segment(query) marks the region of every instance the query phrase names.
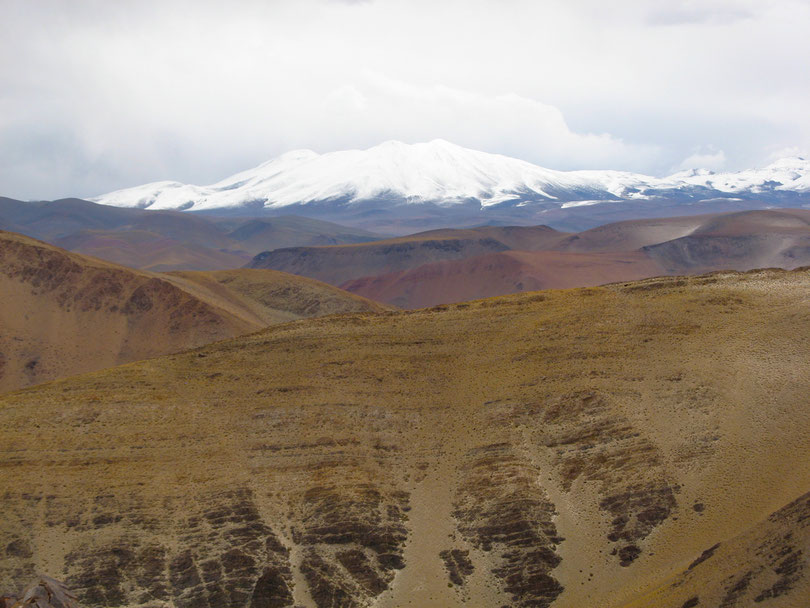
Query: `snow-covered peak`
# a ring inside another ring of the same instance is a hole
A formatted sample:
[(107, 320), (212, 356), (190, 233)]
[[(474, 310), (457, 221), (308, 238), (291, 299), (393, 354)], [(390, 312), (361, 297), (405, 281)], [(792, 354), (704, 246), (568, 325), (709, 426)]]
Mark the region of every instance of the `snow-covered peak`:
[(310, 150), (294, 150), (208, 186), (187, 185), (176, 182), (158, 182), (114, 192), (95, 198), (96, 202), (115, 206), (205, 210), (232, 208), (260, 203), (266, 208), (279, 208), (295, 204), (336, 201), (343, 203), (381, 199), (402, 203), (429, 202), (446, 206), (475, 199), (484, 207), (510, 201), (559, 202), (640, 199), (663, 196), (674, 197), (697, 188), (708, 197), (714, 191), (721, 195), (786, 190), (810, 191), (810, 163), (799, 157), (781, 159), (761, 169), (719, 174), (703, 169), (681, 171), (663, 179), (621, 171), (553, 171), (515, 158), (468, 149), (438, 138), (430, 142), (409, 144), (398, 141), (387, 141), (366, 150), (349, 150), (318, 154)]
[(739, 193), (760, 194), (767, 190), (807, 192), (810, 182), (810, 162), (800, 157), (786, 157), (777, 160), (762, 168), (746, 170), (736, 172), (715, 174), (707, 170), (697, 171), (691, 176), (676, 174), (665, 179), (669, 187), (677, 187), (679, 183), (686, 185), (697, 185), (716, 190), (722, 193)]

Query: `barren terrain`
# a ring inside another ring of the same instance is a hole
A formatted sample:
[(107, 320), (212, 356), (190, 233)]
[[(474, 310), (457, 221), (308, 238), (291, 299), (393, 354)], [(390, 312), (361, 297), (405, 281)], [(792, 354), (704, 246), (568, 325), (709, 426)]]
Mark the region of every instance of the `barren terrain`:
[(41, 571), (65, 581), (86, 607), (329, 606), (691, 608), (697, 606), (805, 607), (810, 591), (810, 425), (808, 358), (810, 354), (810, 272), (768, 271), (646, 280), (597, 288), (536, 292), (410, 312), (365, 313), (296, 321), (198, 349), (53, 382), (0, 397), (0, 464), (3, 468), (0, 588), (21, 589)]

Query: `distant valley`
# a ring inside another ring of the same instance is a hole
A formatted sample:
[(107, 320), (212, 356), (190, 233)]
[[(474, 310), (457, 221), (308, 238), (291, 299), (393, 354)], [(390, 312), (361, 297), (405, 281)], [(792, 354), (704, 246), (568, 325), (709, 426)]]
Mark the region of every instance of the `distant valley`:
[(242, 267), (271, 269), (313, 278), (371, 299), (402, 308), (415, 308), (540, 289), (579, 287), (657, 276), (772, 267), (791, 269), (810, 264), (810, 211), (802, 209), (768, 209), (629, 220), (603, 224), (585, 231), (567, 232), (548, 226), (483, 226), (468, 228), (444, 228), (390, 238), (361, 229), (299, 216), (255, 217), (227, 216), (111, 207), (77, 199), (34, 203), (0, 199), (0, 224), (70, 250), (132, 268), (154, 272), (228, 270)]

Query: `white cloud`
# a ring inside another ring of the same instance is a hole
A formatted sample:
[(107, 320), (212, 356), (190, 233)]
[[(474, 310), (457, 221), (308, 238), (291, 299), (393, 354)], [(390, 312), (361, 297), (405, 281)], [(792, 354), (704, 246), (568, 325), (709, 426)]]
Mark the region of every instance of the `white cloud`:
[(364, 112), (368, 107), (368, 100), (364, 94), (355, 87), (350, 85), (342, 85), (328, 93), (324, 99), (323, 104), (323, 111), (327, 113), (337, 112), (339, 113)]
[(786, 147), (775, 147), (771, 148), (766, 157), (767, 161), (771, 162), (788, 157), (801, 157), (806, 159), (810, 159), (810, 152), (808, 152), (808, 148), (804, 148), (797, 146), (788, 146)]
[(677, 165), (673, 170), (704, 169), (708, 169), (714, 171), (721, 171), (725, 169), (727, 160), (726, 156), (723, 150), (715, 150), (711, 147), (700, 150), (696, 150)]
[(805, 58), (810, 55), (810, 3), (801, 0), (684, 0), (666, 5), (644, 1), (484, 0), (287, 0), (222, 3), (210, 0), (124, 3), (91, 0), (0, 0), (0, 194), (28, 198), (94, 194), (161, 178), (207, 183), (296, 147), (321, 151), (372, 146), (386, 139), (417, 141), (441, 137), (469, 147), (512, 155), (555, 168), (610, 167), (663, 174), (708, 141), (725, 151), (727, 169), (762, 163), (774, 147), (810, 147), (810, 77)]
[[(546, 166), (566, 169), (604, 167), (629, 168), (652, 164), (659, 152), (654, 146), (628, 144), (608, 134), (576, 133), (569, 126), (559, 108), (514, 93), (487, 95), (441, 85), (422, 86), (393, 79), (375, 73), (366, 73), (361, 84), (342, 87), (326, 96), (333, 104), (310, 126), (312, 139), (319, 133), (328, 149), (338, 149), (350, 131), (359, 137), (363, 145), (372, 145), (382, 140), (395, 139), (412, 142), (443, 138), (468, 147), (516, 156)], [(341, 116), (348, 121), (340, 125), (335, 123)], [(343, 102), (352, 99), (349, 105)]]
[(663, 6), (658, 6), (648, 13), (648, 22), (654, 25), (678, 25), (691, 24), (714, 25), (727, 25), (743, 19), (750, 19), (754, 17), (755, 4), (750, 1), (740, 0), (677, 0), (668, 2)]

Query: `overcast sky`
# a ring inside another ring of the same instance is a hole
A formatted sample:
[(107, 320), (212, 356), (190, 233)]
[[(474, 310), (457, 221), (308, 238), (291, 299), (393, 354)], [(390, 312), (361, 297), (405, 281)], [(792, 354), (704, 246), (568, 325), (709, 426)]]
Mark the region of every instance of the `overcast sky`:
[(0, 195), (26, 199), (90, 196), (163, 178), (204, 185), (293, 149), (308, 148), (320, 152), (372, 146), (391, 138), (411, 143), (441, 138), (475, 149), (511, 155), (554, 169), (615, 168), (661, 175), (692, 165), (727, 171), (766, 164), (778, 156), (807, 153), (810, 143), (810, 0), (302, 0), (222, 1), (0, 0)]

